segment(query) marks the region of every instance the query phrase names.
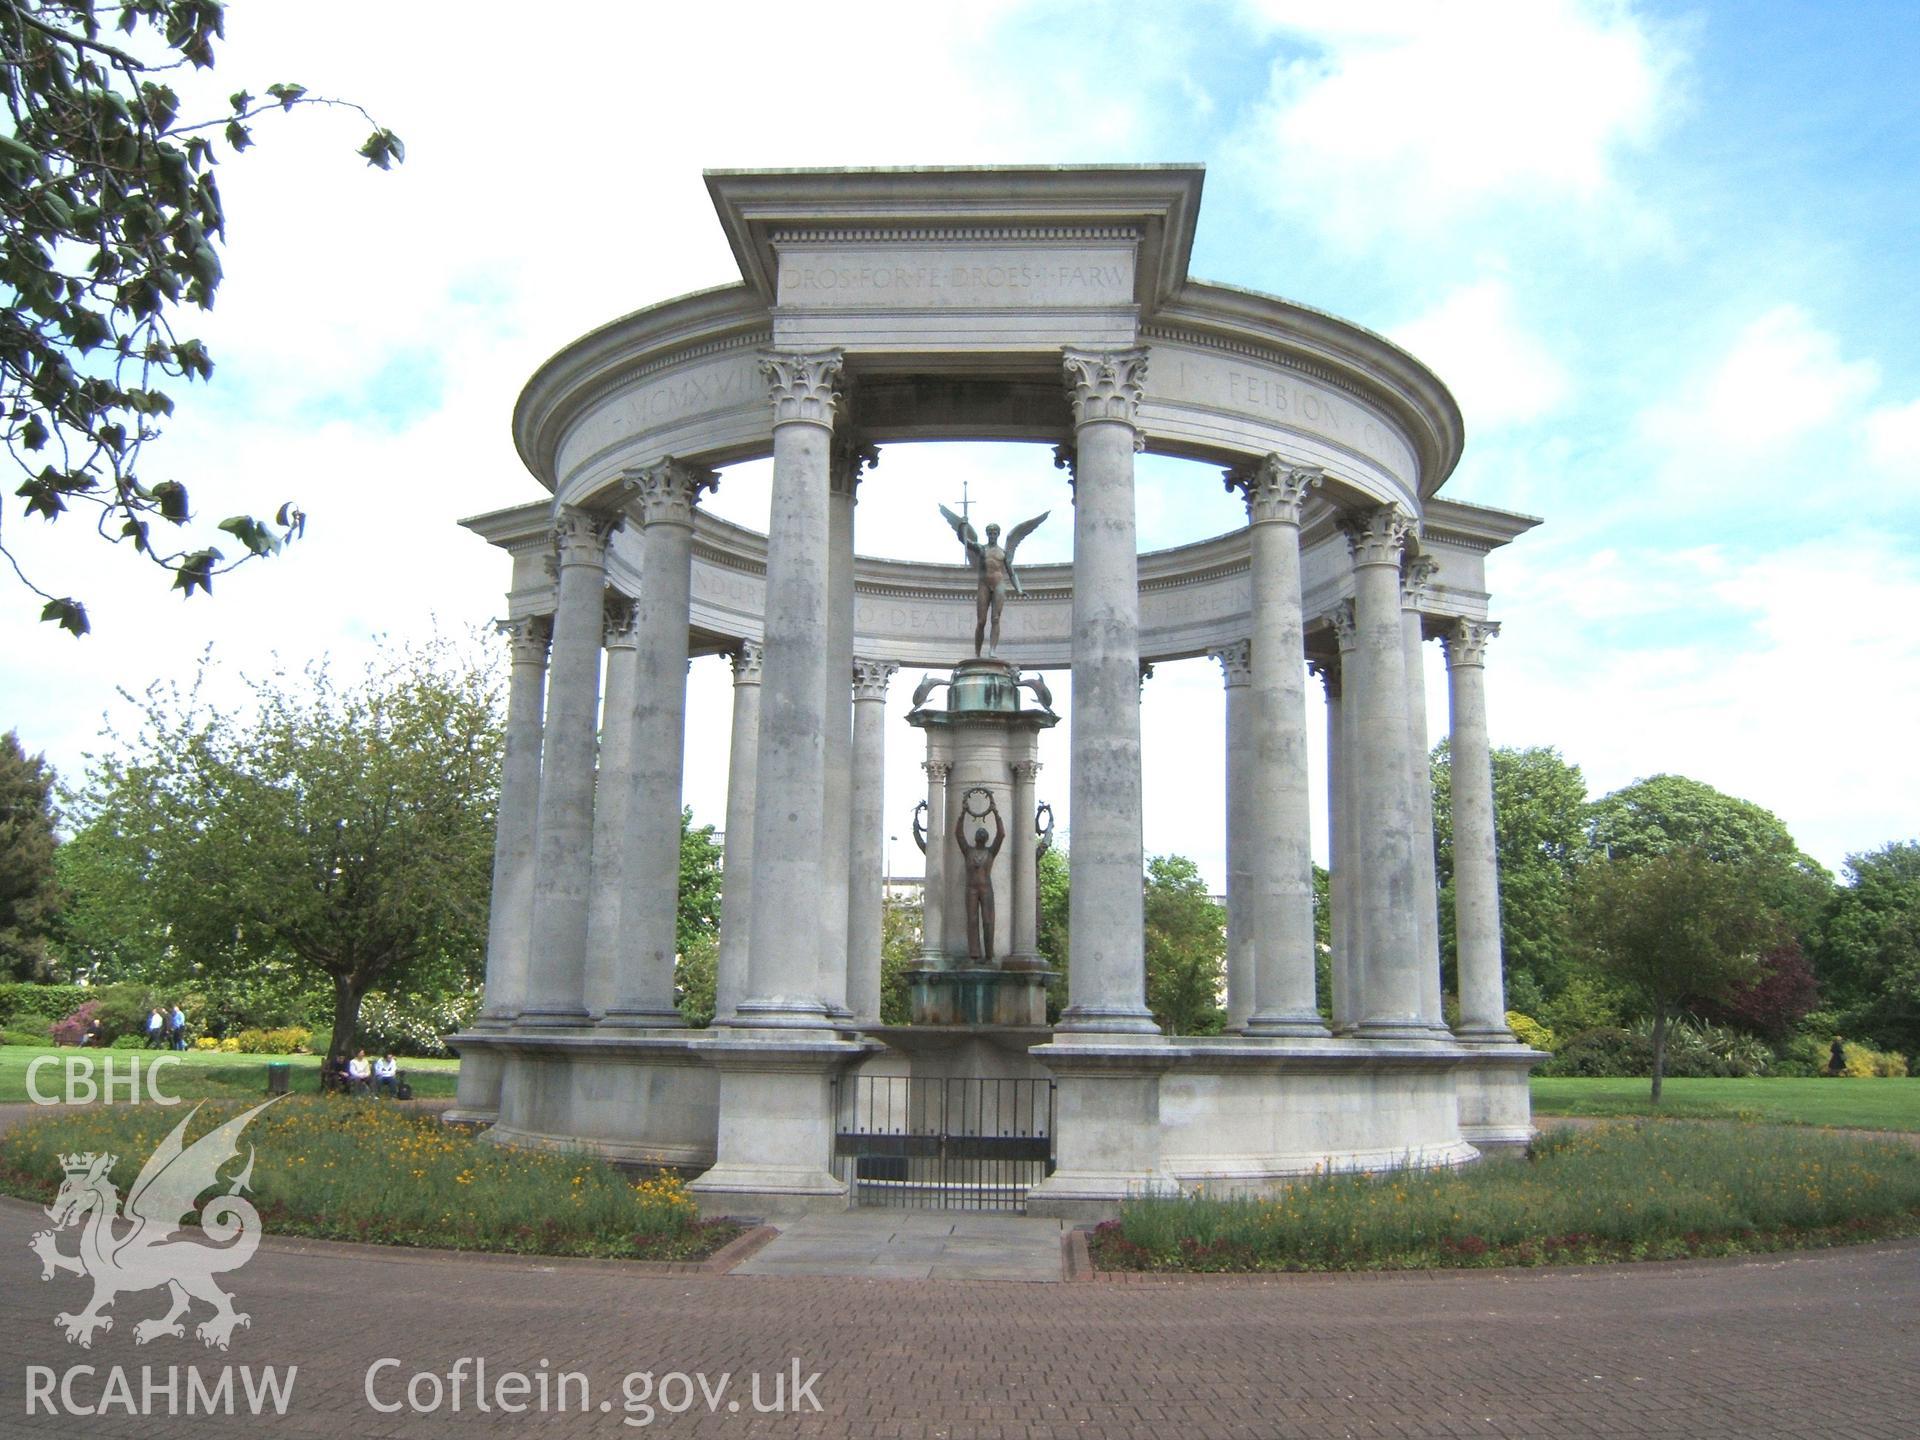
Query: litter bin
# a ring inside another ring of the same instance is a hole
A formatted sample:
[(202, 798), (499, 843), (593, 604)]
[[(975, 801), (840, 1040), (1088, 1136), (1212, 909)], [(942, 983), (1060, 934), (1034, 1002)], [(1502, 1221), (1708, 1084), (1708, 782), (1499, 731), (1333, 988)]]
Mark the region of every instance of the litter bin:
[(290, 1064), (285, 1062), (271, 1062), (266, 1066), (267, 1076), (267, 1093), (272, 1096), (285, 1095), (289, 1090)]

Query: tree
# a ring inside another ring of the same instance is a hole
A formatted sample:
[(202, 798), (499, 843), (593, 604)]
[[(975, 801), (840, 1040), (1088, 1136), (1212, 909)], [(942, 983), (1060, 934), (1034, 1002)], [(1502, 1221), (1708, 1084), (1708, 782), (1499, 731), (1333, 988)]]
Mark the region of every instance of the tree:
[(1874, 851), (1847, 857), (1845, 884), (1834, 893), (1815, 948), (1816, 968), (1829, 1004), (1838, 1011), (1843, 1028), (1871, 1038), (1877, 1045), (1920, 1055), (1920, 841), (1892, 842)]
[(1226, 1018), (1219, 1002), (1225, 979), (1225, 909), (1212, 899), (1195, 863), (1180, 855), (1163, 855), (1148, 858), (1144, 895), (1146, 999), (1157, 1023), (1170, 1035), (1219, 1034)]
[(1797, 940), (1790, 937), (1762, 956), (1753, 979), (1718, 996), (1701, 996), (1695, 1007), (1704, 1018), (1744, 1029), (1776, 1042), (1786, 1039), (1796, 1027), (1821, 1001), (1816, 977)]
[(342, 1060), (353, 1045), (361, 998), (371, 989), (432, 993), (478, 982), (482, 968), (502, 739), (498, 666), (451, 643), (439, 639), (370, 664), (356, 682), (340, 684), (323, 660), (297, 679), (282, 673), (247, 682), (253, 701), (246, 714), (207, 703), (198, 682), (189, 693), (155, 685), (139, 700), (140, 730), (91, 767), (80, 804), (82, 827), (117, 854), (181, 958), (197, 970), (228, 975), (256, 966), (289, 966), (333, 990), (332, 1059)]
[[(1503, 954), (1510, 994), (1525, 1008), (1562, 991), (1572, 978), (1577, 956), (1566, 925), (1566, 909), (1573, 879), (1586, 853), (1587, 787), (1579, 766), (1568, 763), (1554, 747), (1501, 748), (1492, 751), (1496, 851), (1499, 870)], [(1451, 766), (1447, 741), (1442, 739), (1431, 756), (1441, 948), (1450, 984), (1456, 961), (1451, 815)]]
[(677, 952), (686, 956), (706, 941), (717, 945), (721, 905), (722, 879), (722, 847), (716, 842), (714, 825), (693, 826), (691, 807), (682, 807), (676, 930)]
[(31, 981), (45, 977), (48, 965), (46, 941), (60, 907), (61, 893), (55, 870), (56, 839), (51, 804), (53, 777), (42, 756), (27, 757), (15, 731), (0, 737), (0, 977)]
[(1661, 774), (1634, 782), (1593, 802), (1588, 817), (1589, 843), (1594, 851), (1618, 857), (1662, 854), (1680, 847), (1696, 850), (1710, 860), (1747, 869), (1768, 903), (1788, 920), (1795, 934), (1804, 938), (1812, 934), (1832, 892), (1832, 877), (1822, 866), (1801, 852), (1782, 820), (1762, 807), (1681, 775)]
[(1653, 1019), (1652, 1103), (1660, 1104), (1668, 1024), (1692, 996), (1719, 996), (1752, 982), (1759, 970), (1759, 956), (1778, 936), (1780, 919), (1765, 906), (1751, 868), (1716, 860), (1693, 848), (1677, 847), (1652, 854), (1594, 858), (1583, 867), (1572, 891), (1571, 912), (1579, 934), (1599, 968), (1642, 999)]
[[(0, 420), (9, 452), (21, 471), (25, 513), (54, 521), (76, 503), (93, 508), (99, 534), (161, 564), (187, 596), (232, 565), (201, 535), (173, 549), (155, 542), (153, 521), (184, 527), (193, 517), (187, 489), (178, 480), (146, 481), (136, 471), (142, 448), (174, 408), (164, 385), (212, 377), (213, 361), (204, 344), (174, 329), (181, 306), (211, 307), (220, 282), (225, 217), (215, 178), (215, 134), (233, 154), (250, 147), (255, 117), (304, 105), (345, 106), (373, 123), (359, 106), (310, 95), (298, 84), (270, 84), (261, 98), (238, 89), (221, 115), (186, 116), (168, 78), (178, 71), (211, 68), (225, 20), (221, 0), (0, 0), (0, 73), (12, 126), (0, 139)], [(252, 515), (233, 515), (217, 524), (248, 557), (271, 552), (300, 531), (302, 516), (289, 501), (270, 524)], [(10, 547), (0, 545), (19, 578), (45, 602), (41, 615), (80, 636), (89, 628), (82, 601), (43, 589), (23, 572)], [(382, 170), (405, 158), (400, 139), (377, 125), (358, 153)]]
[(889, 897), (884, 901), (882, 913), (881, 998), (881, 1021), (888, 1025), (905, 1025), (912, 1021), (912, 999), (907, 973), (922, 966), (922, 914), (920, 906), (904, 899)]

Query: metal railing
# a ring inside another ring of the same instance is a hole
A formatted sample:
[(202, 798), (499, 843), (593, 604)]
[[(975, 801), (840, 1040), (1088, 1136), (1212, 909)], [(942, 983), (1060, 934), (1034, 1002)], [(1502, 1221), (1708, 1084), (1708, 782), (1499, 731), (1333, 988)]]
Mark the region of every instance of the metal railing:
[(845, 1076), (836, 1083), (835, 1166), (855, 1205), (1024, 1212), (1028, 1189), (1053, 1171), (1054, 1085), (1051, 1080), (972, 1077)]

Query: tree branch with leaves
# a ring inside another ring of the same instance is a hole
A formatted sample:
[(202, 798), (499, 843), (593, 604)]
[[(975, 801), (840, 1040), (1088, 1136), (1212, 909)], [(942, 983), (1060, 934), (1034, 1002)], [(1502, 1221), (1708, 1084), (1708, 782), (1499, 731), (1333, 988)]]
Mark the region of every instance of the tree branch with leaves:
[[(205, 345), (174, 328), (181, 307), (211, 308), (221, 280), (225, 218), (216, 181), (216, 135), (233, 154), (250, 148), (256, 118), (311, 105), (350, 109), (374, 127), (358, 152), (381, 170), (405, 159), (403, 143), (356, 104), (310, 94), (299, 84), (270, 84), (262, 97), (236, 90), (221, 115), (184, 116), (171, 73), (212, 67), (225, 22), (220, 0), (0, 0), (0, 91), (12, 128), (0, 137), (0, 434), (17, 469), (24, 516), (56, 521), (73, 510), (91, 511), (97, 534), (157, 563), (185, 595), (209, 591), (214, 577), (253, 557), (272, 553), (301, 533), (305, 516), (290, 499), (269, 520), (241, 513), (216, 524), (240, 548), (234, 556), (196, 536), (171, 545), (156, 535), (155, 522), (182, 533), (195, 516), (181, 480), (142, 478), (138, 460), (174, 409), (173, 384), (211, 378), (214, 363)], [(0, 525), (0, 551), (21, 583), (43, 601), (42, 617), (80, 636), (90, 628), (85, 605), (30, 576)]]

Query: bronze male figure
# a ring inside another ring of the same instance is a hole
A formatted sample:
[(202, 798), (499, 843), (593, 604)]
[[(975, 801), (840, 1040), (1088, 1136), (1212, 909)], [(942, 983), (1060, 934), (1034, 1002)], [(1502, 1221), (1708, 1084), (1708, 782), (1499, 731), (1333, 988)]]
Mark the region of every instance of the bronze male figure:
[[(1005, 838), (1004, 826), (990, 792), (976, 786), (964, 797), (954, 833), (963, 860), (965, 879), (964, 911), (966, 916), (969, 958), (977, 964), (991, 963), (995, 920), (995, 905), (991, 881), (991, 869)], [(976, 794), (986, 795), (988, 808), (986, 815), (974, 816), (966, 813), (967, 800)], [(983, 821), (991, 817), (996, 832), (990, 841)], [(970, 821), (976, 822), (971, 844), (966, 832)]]
[(987, 525), (987, 540), (983, 545), (970, 522), (943, 505), (940, 510), (962, 544), (977, 576), (975, 653), (992, 655), (997, 652), (1006, 590), (1010, 585), (1016, 595), (1026, 594), (1012, 563), (1014, 553), (1021, 541), (1044, 521), (1051, 512), (1046, 512), (1016, 525), (1009, 533), (1004, 547), (999, 543), (1000, 527), (996, 524)]

